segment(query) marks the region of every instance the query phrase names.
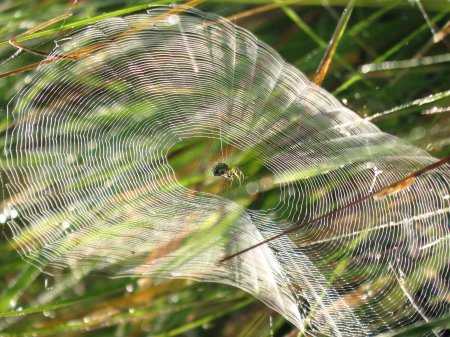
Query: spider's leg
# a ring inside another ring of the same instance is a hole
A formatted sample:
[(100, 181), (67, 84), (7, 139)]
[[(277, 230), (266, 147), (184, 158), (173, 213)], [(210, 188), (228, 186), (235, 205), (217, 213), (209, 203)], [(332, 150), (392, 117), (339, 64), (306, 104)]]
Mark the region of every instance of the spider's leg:
[(225, 180), (229, 181), (230, 180), (230, 176), (229, 176), (228, 172), (225, 172), (222, 176)]
[(233, 168), (231, 172), (230, 171), (231, 175), (231, 178), (233, 183), (237, 180), (235, 179), (236, 177), (235, 171)]
[(236, 173), (238, 178), (239, 183), (242, 184), (243, 180), (244, 182), (245, 177), (243, 173), (240, 169), (236, 169)]

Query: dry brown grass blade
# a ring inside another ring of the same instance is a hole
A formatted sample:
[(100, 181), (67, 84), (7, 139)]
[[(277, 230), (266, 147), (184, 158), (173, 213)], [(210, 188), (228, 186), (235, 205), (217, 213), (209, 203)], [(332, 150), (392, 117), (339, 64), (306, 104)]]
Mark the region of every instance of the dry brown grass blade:
[(294, 232), (306, 225), (313, 224), (321, 220), (327, 219), (349, 208), (359, 204), (371, 198), (379, 199), (399, 192), (412, 185), (418, 177), (445, 164), (450, 163), (450, 155), (434, 163), (414, 172), (399, 180), (389, 185), (374, 191), (366, 195), (360, 197), (353, 201), (348, 203), (343, 206), (326, 213), (306, 223), (295, 224), (278, 234), (268, 238), (253, 245), (219, 260), (219, 263), (222, 263), (274, 240), (275, 240), (283, 236)]
[[(36, 68), (41, 64), (50, 63), (60, 59), (70, 59), (75, 60), (83, 58), (89, 56), (93, 52), (102, 48), (104, 44), (99, 43), (91, 46), (81, 48), (77, 50), (71, 52), (65, 55), (53, 56), (44, 60), (40, 62), (36, 62), (25, 66), (17, 68), (8, 72), (0, 73), (0, 78), (10, 77), (24, 72), (32, 70)], [(166, 19), (169, 15), (181, 13), (187, 9), (195, 7), (206, 0), (191, 0), (182, 5), (173, 8), (163, 14), (154, 18), (154, 22)], [(133, 27), (118, 35), (118, 38), (126, 36), (141, 29), (148, 27), (148, 23), (143, 23), (134, 27)], [(18, 46), (19, 49), (23, 47)], [(40, 52), (37, 54), (42, 55)]]
[(289, 5), (293, 5), (302, 1), (300, 0), (288, 0), (280, 1), (282, 0), (278, 0), (274, 2), (276, 3), (271, 3), (252, 8), (232, 15), (227, 17), (227, 19), (234, 22), (254, 16), (259, 14), (277, 9), (281, 7)]
[(10, 39), (8, 42), (14, 47), (35, 55), (47, 57), (48, 53), (32, 49), (22, 45), (19, 41), (21, 36), (25, 36), (26, 35), (35, 33), (44, 29), (54, 24), (65, 20), (74, 14), (71, 12), (67, 12), (63, 14), (37, 25), (18, 35)]
[(320, 86), (323, 82), (329, 70), (334, 56), (338, 45), (343, 35), (347, 25), (350, 18), (355, 4), (355, 0), (351, 0), (346, 7), (343, 12), (339, 20), (335, 30), (326, 50), (324, 55), (313, 77), (313, 82)]
[(279, 8), (281, 6), (278, 4), (266, 4), (268, 5), (257, 6), (259, 7), (252, 8), (248, 10), (237, 13), (227, 17), (227, 19), (234, 22), (260, 14), (269, 11)]
[(386, 187), (374, 195), (373, 198), (377, 200), (380, 200), (390, 195), (392, 195), (404, 190), (410, 186), (415, 182), (415, 177), (411, 176), (411, 177), (405, 179), (399, 182), (392, 185)]
[(0, 74), (0, 78), (4, 78), (17, 75), (18, 74), (32, 70), (36, 68), (40, 65), (47, 64), (54, 62), (61, 59), (75, 60), (88, 55), (95, 49), (90, 47), (88, 48), (83, 48), (75, 52), (64, 55), (56, 56), (51, 56), (41, 61), (32, 63)]
[[(159, 285), (155, 285), (150, 282), (141, 289), (125, 296), (110, 299), (104, 302), (100, 302), (93, 307), (86, 313), (75, 311), (69, 311), (65, 313), (60, 313), (59, 317), (49, 320), (44, 321), (40, 324), (39, 328), (43, 329), (48, 328), (53, 328), (66, 322), (69, 321), (75, 324), (83, 320), (83, 326), (87, 328), (94, 329), (102, 327), (107, 320), (130, 308), (138, 308), (146, 306), (160, 296), (164, 296), (182, 288), (185, 286), (185, 281), (177, 280), (171, 280)], [(148, 319), (157, 315), (154, 311), (150, 316), (144, 319)], [(145, 281), (147, 279), (139, 279)]]
[(32, 70), (38, 67), (40, 64), (45, 63), (45, 59), (44, 61), (37, 62), (26, 65), (7, 72), (0, 73), (0, 78), (4, 78), (12, 76), (28, 71)]
[(15, 38), (13, 38), (8, 41), (10, 45), (17, 49), (22, 50), (29, 53), (34, 55), (47, 57), (48, 55), (48, 53), (32, 49), (18, 43)]
[(433, 41), (434, 43), (438, 43), (442, 41), (445, 43), (448, 48), (450, 48), (450, 43), (446, 40), (445, 39), (450, 33), (450, 21), (448, 21), (444, 26), (444, 27), (437, 32), (433, 37)]
[(32, 34), (42, 30), (52, 25), (65, 20), (67, 19), (73, 15), (73, 13), (69, 11), (44, 22), (33, 27), (22, 33), (18, 35), (13, 39), (18, 40), (19, 40), (21, 36)]

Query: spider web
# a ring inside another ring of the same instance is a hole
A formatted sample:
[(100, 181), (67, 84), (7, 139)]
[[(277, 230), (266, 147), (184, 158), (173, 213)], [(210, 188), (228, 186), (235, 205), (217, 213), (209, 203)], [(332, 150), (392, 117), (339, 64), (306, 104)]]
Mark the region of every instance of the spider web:
[[(185, 278), (227, 284), (245, 290), (274, 309), (309, 336), (367, 336), (449, 313), (450, 237), (450, 174), (448, 165), (426, 173), (407, 188), (379, 200), (371, 198), (313, 224), (307, 222), (437, 161), (425, 152), (383, 132), (347, 108), (327, 92), (311, 83), (306, 77), (248, 31), (220, 17), (178, 7), (157, 7), (144, 14), (104, 20), (70, 35), (61, 42), (9, 105), (8, 114), (11, 127), (7, 133), (6, 148), (9, 203), (1, 220), (9, 222), (11, 243), (25, 259), (45, 270), (66, 267), (108, 269), (114, 275), (148, 275), (167, 278)], [(245, 173), (245, 183), (235, 184), (211, 175), (211, 169), (221, 161)], [(302, 222), (301, 229), (225, 262), (217, 261)]]

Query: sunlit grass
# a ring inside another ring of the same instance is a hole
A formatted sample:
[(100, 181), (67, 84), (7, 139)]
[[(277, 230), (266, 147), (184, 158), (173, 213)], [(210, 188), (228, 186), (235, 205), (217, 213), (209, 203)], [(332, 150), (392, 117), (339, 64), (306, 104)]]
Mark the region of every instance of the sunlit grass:
[[(194, 336), (296, 336), (295, 330), (280, 317), (272, 313), (249, 296), (237, 290), (218, 285), (194, 283), (190, 281), (168, 281), (130, 278), (110, 279), (104, 275), (81, 269), (51, 271), (54, 275), (47, 275), (22, 260), (4, 239), (0, 244), (0, 281), (3, 286), (0, 290), (0, 336), (57, 336), (61, 335), (86, 336), (187, 336), (188, 330)], [(374, 77), (360, 68), (368, 64), (381, 67), (386, 61), (416, 60), (422, 55), (434, 60), (440, 55), (448, 55), (448, 38), (434, 44), (430, 27), (417, 7), (409, 1), (381, 1), (361, 0), (355, 2), (355, 7), (346, 27), (336, 46), (329, 71), (324, 78), (323, 86), (363, 116), (370, 118), (383, 129), (408, 140), (438, 156), (450, 155), (450, 113), (444, 109), (450, 104), (448, 96), (450, 69), (448, 60), (440, 61), (438, 70), (428, 71), (436, 62), (419, 63), (422, 71), (416, 71), (416, 63), (393, 63), (401, 66), (389, 68), (389, 73)], [(73, 30), (81, 28), (105, 18), (145, 11), (151, 5), (143, 1), (94, 0), (72, 5), (67, 1), (6, 1), (0, 3), (0, 73), (12, 72), (11, 76), (0, 79), (0, 146), (4, 141), (4, 132), (9, 126), (6, 116), (7, 103), (33, 68), (17, 71), (21, 67), (40, 62), (43, 58), (25, 50), (13, 57), (18, 50), (7, 41), (14, 37), (16, 42), (30, 49), (46, 53), (50, 52), (56, 40)], [(328, 0), (329, 6), (318, 0), (288, 1), (245, 0), (227, 1), (215, 0), (201, 4), (199, 8), (231, 17), (277, 49), (284, 57), (312, 78), (318, 68), (344, 8), (348, 0)], [(444, 26), (450, 19), (448, 4), (444, 1), (431, 0), (422, 2), (432, 24), (439, 28)], [(417, 336), (430, 326), (448, 328), (448, 320), (440, 319), (433, 322), (406, 330), (399, 331), (398, 336)], [(186, 147), (186, 153), (173, 162), (182, 169), (191, 158), (200, 155), (192, 148)], [(203, 183), (204, 177), (200, 172), (194, 179), (182, 182), (187, 187)], [(434, 107), (444, 108), (442, 113), (425, 114)], [(0, 162), (4, 164), (4, 156), (2, 152)], [(220, 235), (220, 229), (210, 235)], [(5, 200), (5, 185), (2, 195)]]

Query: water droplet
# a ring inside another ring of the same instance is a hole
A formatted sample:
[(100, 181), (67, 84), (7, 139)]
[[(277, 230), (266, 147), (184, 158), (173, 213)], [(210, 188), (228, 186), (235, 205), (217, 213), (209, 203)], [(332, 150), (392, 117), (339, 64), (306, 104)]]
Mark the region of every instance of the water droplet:
[(167, 17), (167, 23), (171, 25), (175, 25), (179, 23), (180, 19), (178, 15), (174, 14), (172, 14)]
[(16, 209), (12, 208), (10, 210), (10, 218), (13, 219), (17, 217), (18, 215), (18, 211)]
[(45, 278), (44, 281), (44, 288), (48, 290), (52, 289), (52, 286), (50, 284), (50, 280), (47, 278)]
[(171, 303), (175, 303), (179, 302), (179, 296), (176, 294), (172, 294), (169, 298), (169, 302)]
[(44, 317), (51, 318), (55, 318), (55, 313), (52, 311), (50, 311), (44, 310), (42, 313)]
[(10, 308), (15, 308), (17, 304), (17, 300), (14, 298), (10, 300), (9, 304)]
[(366, 163), (366, 168), (369, 169), (373, 169), (375, 167), (375, 163), (369, 161), (369, 162)]
[(271, 314), (269, 317), (269, 322), (270, 336), (272, 337), (274, 336), (273, 325), (273, 318)]
[(66, 230), (70, 228), (71, 225), (69, 221), (63, 221), (61, 225), (62, 230)]
[(27, 84), (31, 83), (32, 79), (32, 76), (26, 76), (24, 79), (24, 83)]

